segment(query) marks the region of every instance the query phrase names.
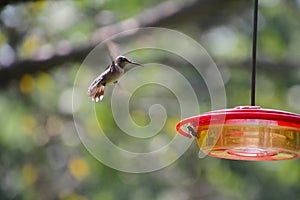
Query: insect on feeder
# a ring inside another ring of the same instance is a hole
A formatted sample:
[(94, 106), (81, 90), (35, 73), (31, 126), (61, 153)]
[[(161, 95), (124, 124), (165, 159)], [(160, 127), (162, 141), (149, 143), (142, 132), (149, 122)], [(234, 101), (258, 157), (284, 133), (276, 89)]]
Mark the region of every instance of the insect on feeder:
[(231, 109), (227, 109), (208, 112), (200, 115), (185, 119), (179, 122), (176, 127), (177, 131), (184, 136), (191, 138), (195, 138), (201, 151), (211, 156), (221, 158), (239, 160), (250, 160), (254, 161), (273, 160), (286, 160), (299, 157), (300, 153), (300, 115), (284, 111), (269, 109), (265, 109), (255, 105), (255, 90), (256, 68), (256, 54), (257, 32), (258, 4), (258, 0), (254, 0), (254, 5), (253, 31), (252, 72), (251, 101), (251, 106), (241, 106)]

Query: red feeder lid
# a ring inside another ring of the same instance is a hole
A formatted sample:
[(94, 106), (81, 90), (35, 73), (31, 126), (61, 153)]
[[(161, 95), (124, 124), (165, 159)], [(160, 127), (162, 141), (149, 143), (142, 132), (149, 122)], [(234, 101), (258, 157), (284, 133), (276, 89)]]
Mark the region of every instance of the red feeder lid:
[(223, 158), (242, 160), (278, 160), (289, 159), (297, 157), (300, 155), (300, 115), (284, 111), (268, 109), (264, 109), (258, 106), (240, 106), (233, 109), (227, 109), (208, 112), (200, 115), (185, 119), (178, 123), (176, 127), (177, 131), (184, 136), (189, 137), (195, 136), (195, 137), (201, 150), (210, 151), (208, 155)]

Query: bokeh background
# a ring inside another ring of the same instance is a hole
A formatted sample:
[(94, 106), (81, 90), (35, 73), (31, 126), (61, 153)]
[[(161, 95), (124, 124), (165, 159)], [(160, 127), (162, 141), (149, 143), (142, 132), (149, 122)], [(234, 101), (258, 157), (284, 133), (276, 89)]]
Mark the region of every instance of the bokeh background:
[[(73, 119), (72, 102), (73, 84), (78, 70), (85, 57), (96, 45), (112, 34), (132, 28), (149, 26), (170, 28), (184, 33), (200, 43), (208, 52), (216, 63), (222, 75), (226, 91), (228, 107), (250, 104), (250, 79), (252, 23), (252, 1), (230, 0), (167, 1), (133, 0), (126, 1), (116, 0), (48, 1), (1, 1), (0, 6), (0, 163), (0, 199), (69, 199), (75, 200), (92, 199), (115, 200), (129, 199), (190, 200), (199, 199), (216, 200), (239, 199), (300, 199), (300, 159), (276, 162), (250, 162), (225, 160), (207, 157), (202, 159), (198, 158), (198, 147), (194, 142), (185, 154), (168, 167), (154, 172), (142, 174), (133, 174), (118, 171), (104, 165), (92, 156), (80, 142)], [(284, 110), (300, 114), (300, 0), (260, 0), (258, 49), (257, 104), (263, 107)], [(198, 95), (200, 107), (199, 113), (210, 110), (210, 99), (202, 79), (194, 73), (187, 63), (178, 61), (170, 55), (140, 52), (135, 55), (134, 59), (142, 63), (155, 62), (178, 67), (193, 86)], [(155, 88), (149, 85), (138, 90), (132, 98), (130, 109), (133, 121), (142, 126), (149, 124), (148, 106), (139, 105), (139, 98), (152, 98), (150, 105), (155, 101), (155, 95), (164, 97), (158, 103), (169, 106), (169, 100), (176, 100), (176, 96), (166, 88)], [(118, 144), (119, 138), (123, 138), (122, 134), (111, 117), (110, 101), (106, 100), (95, 107), (99, 121), (103, 120), (112, 141)], [(175, 136), (175, 124), (180, 120), (180, 110), (175, 111), (170, 107), (166, 124), (159, 134), (163, 136), (156, 142), (160, 144)], [(102, 53), (103, 63), (98, 64), (100, 73), (110, 61), (104, 48)], [(138, 41), (133, 35), (128, 37), (129, 43), (143, 42), (140, 36)], [(86, 127), (94, 127), (87, 118), (84, 123)], [(86, 73), (95, 73), (95, 67)], [(179, 44), (178, 48), (189, 49)], [(125, 145), (130, 148), (130, 139)], [(87, 116), (95, 117), (93, 112)]]

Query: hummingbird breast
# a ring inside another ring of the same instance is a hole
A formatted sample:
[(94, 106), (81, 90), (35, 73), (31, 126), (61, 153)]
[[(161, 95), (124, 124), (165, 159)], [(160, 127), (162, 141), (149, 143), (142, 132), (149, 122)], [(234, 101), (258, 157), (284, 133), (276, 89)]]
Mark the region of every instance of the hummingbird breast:
[(104, 72), (102, 77), (103, 77), (102, 81), (100, 81), (106, 84), (109, 84), (114, 82), (117, 81), (124, 72), (125, 71), (121, 68), (117, 66), (115, 66), (111, 69), (108, 69)]

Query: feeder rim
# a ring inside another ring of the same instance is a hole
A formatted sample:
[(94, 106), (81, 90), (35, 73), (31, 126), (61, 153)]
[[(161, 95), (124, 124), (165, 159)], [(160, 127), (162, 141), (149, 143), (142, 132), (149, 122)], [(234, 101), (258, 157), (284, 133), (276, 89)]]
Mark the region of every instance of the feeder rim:
[(300, 115), (294, 113), (278, 110), (261, 108), (260, 106), (238, 106), (238, 107), (207, 112), (203, 114), (184, 119), (177, 124), (176, 129), (182, 135), (187, 137), (191, 137), (191, 135), (181, 129), (182, 126), (189, 123), (195, 126), (206, 126), (210, 124), (210, 122), (214, 122), (214, 124), (219, 124), (217, 123), (219, 120), (220, 124), (226, 124), (226, 120), (241, 119), (251, 119), (266, 120), (270, 120), (277, 121), (283, 123), (282, 125), (295, 127), (300, 129)]

